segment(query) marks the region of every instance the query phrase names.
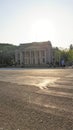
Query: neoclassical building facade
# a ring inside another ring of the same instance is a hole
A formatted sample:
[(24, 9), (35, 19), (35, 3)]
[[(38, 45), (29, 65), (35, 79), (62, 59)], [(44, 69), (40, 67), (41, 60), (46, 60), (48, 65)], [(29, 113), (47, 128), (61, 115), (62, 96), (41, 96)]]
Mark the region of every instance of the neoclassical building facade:
[(42, 66), (46, 66), (52, 62), (52, 46), (50, 41), (45, 41), (47, 42), (36, 42), (24, 44), (20, 44), (18, 48), (15, 53), (15, 61), (18, 66), (28, 67), (29, 65), (29, 67), (36, 66), (37, 67)]

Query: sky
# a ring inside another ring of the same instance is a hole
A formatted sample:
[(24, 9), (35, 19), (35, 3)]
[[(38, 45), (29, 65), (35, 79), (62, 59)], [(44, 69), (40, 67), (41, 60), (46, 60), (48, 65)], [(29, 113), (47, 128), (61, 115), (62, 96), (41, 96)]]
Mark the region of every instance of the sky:
[(15, 45), (19, 45), (21, 43), (26, 43), (44, 41), (51, 41), (53, 47), (59, 47), (68, 48), (70, 44), (73, 44), (73, 0), (0, 0), (0, 43), (10, 43)]

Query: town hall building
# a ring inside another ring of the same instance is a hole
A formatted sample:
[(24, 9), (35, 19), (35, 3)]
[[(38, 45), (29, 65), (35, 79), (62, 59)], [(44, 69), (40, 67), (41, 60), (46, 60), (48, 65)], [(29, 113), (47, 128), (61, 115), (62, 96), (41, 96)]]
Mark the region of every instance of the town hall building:
[(47, 42), (36, 42), (24, 44), (20, 44), (18, 48), (15, 53), (15, 61), (17, 66), (20, 66), (23, 67), (21, 66), (26, 67), (36, 67), (43, 66), (43, 67), (48, 65), (48, 64), (52, 63), (52, 46), (50, 41), (45, 41)]

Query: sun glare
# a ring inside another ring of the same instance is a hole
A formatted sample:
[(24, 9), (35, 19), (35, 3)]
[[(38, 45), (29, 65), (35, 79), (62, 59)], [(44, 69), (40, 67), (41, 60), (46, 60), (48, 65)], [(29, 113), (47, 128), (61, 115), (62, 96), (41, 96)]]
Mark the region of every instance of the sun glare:
[(32, 40), (36, 41), (49, 40), (53, 40), (55, 38), (56, 32), (55, 28), (52, 22), (48, 20), (42, 19), (41, 20), (37, 20), (36, 22), (32, 24), (31, 30), (31, 34)]

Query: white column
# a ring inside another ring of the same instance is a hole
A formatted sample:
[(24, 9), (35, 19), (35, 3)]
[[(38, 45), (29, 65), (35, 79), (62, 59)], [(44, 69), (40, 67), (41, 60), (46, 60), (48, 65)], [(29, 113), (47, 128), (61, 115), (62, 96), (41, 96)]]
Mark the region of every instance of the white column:
[(34, 50), (34, 54), (35, 64), (37, 64), (37, 59), (36, 54), (36, 50)]
[(37, 54), (38, 51), (36, 49), (35, 54), (35, 64), (38, 64), (38, 52)]
[(46, 50), (44, 50), (45, 52), (45, 65), (47, 61), (47, 59)]
[(30, 65), (31, 63), (31, 50), (29, 51), (30, 53)]
[(39, 50), (39, 55), (40, 65), (41, 63), (41, 50)]
[(25, 66), (26, 64), (26, 50), (25, 52)]

